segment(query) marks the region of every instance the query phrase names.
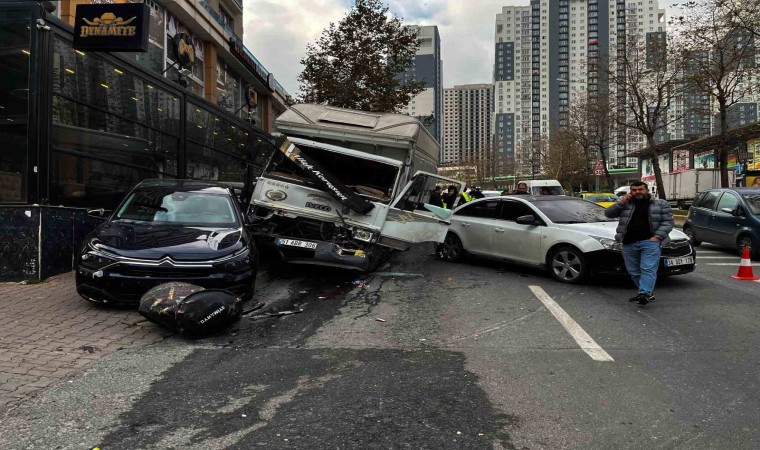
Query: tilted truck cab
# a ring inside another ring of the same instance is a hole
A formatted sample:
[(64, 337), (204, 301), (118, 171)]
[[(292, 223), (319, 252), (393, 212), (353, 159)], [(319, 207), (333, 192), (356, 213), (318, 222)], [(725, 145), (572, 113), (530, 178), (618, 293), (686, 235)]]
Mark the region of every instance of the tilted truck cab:
[(443, 241), (449, 224), (450, 211), (429, 204), (431, 193), (436, 186), (446, 187), (452, 184), (461, 190), (462, 184), (458, 181), (415, 169), (428, 168), (435, 170), (439, 148), (437, 143), (416, 119), (398, 114), (375, 114), (316, 105), (295, 105), (277, 119), (276, 126), (281, 135), (277, 141), (278, 149), (257, 182), (251, 201), (250, 218), (254, 226), (254, 234), (263, 242), (273, 245), (286, 262), (315, 264), (370, 271), (382, 264), (395, 250), (405, 250), (414, 243)]

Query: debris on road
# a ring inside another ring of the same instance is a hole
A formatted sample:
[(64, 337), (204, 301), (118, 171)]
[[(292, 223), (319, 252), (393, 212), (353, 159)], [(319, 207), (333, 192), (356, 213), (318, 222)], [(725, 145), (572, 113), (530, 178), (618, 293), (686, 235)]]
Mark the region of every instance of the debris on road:
[(386, 322), (386, 320), (379, 318), (374, 319), (379, 322)]
[(297, 310), (291, 310), (283, 311), (269, 312), (261, 314), (248, 317), (249, 319), (254, 320), (276, 317), (294, 314), (301, 313), (305, 310), (299, 309)]
[(423, 277), (423, 275), (419, 273), (399, 272), (375, 272), (373, 275), (384, 277)]
[(260, 301), (256, 301), (252, 307), (243, 311), (241, 315), (244, 316), (251, 313), (252, 312), (260, 309), (266, 305), (266, 303)]

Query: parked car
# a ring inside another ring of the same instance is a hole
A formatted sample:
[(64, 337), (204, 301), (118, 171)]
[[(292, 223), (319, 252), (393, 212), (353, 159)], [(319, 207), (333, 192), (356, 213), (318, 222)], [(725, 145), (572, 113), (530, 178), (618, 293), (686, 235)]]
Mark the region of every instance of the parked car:
[(616, 202), (618, 198), (615, 194), (611, 193), (598, 193), (584, 192), (579, 194), (579, 197), (597, 204), (605, 208), (610, 206)]
[(740, 255), (745, 248), (749, 248), (753, 258), (760, 259), (760, 188), (724, 188), (708, 190), (697, 195), (685, 221), (683, 229), (690, 238), (693, 245), (698, 246), (703, 242), (707, 242), (737, 249)]
[[(439, 257), (448, 261), (460, 261), (468, 254), (510, 261), (526, 265), (544, 267), (558, 281), (577, 284), (593, 274), (626, 274), (621, 244), (613, 240), (618, 220), (606, 218), (603, 207), (581, 199), (562, 196), (513, 196), (481, 199), (456, 208), (452, 217), (448, 235), (437, 251)], [(693, 271), (695, 266), (695, 252), (686, 235), (677, 229), (670, 232), (671, 242), (663, 246), (659, 273), (665, 275), (683, 274)]]
[(133, 188), (116, 210), (85, 239), (75, 256), (76, 285), (78, 293), (87, 300), (99, 303), (116, 304), (137, 304), (144, 293), (154, 286), (167, 282), (182, 281), (208, 288), (225, 289), (245, 299), (252, 295), (255, 284), (258, 260), (257, 249), (246, 227), (246, 221), (232, 190), (224, 185), (199, 181), (158, 179), (143, 181)]

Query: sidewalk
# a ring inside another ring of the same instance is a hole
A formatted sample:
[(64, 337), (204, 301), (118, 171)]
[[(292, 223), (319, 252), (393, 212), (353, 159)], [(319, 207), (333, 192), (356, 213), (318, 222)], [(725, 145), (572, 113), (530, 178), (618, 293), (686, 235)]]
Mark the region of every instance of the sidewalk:
[(133, 309), (106, 308), (86, 302), (76, 293), (73, 272), (51, 278), (40, 284), (23, 285), (15, 283), (0, 283), (0, 409), (6, 410), (33, 396), (48, 385), (105, 356), (126, 347), (147, 345), (162, 340), (166, 334), (157, 327), (147, 322)]

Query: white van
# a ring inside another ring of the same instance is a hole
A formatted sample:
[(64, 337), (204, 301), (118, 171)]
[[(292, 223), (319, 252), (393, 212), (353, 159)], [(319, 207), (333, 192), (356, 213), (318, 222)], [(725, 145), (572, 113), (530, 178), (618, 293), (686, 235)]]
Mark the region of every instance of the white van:
[(525, 183), (528, 188), (528, 192), (532, 195), (566, 195), (566, 194), (561, 184), (558, 180), (526, 180), (519, 183)]

